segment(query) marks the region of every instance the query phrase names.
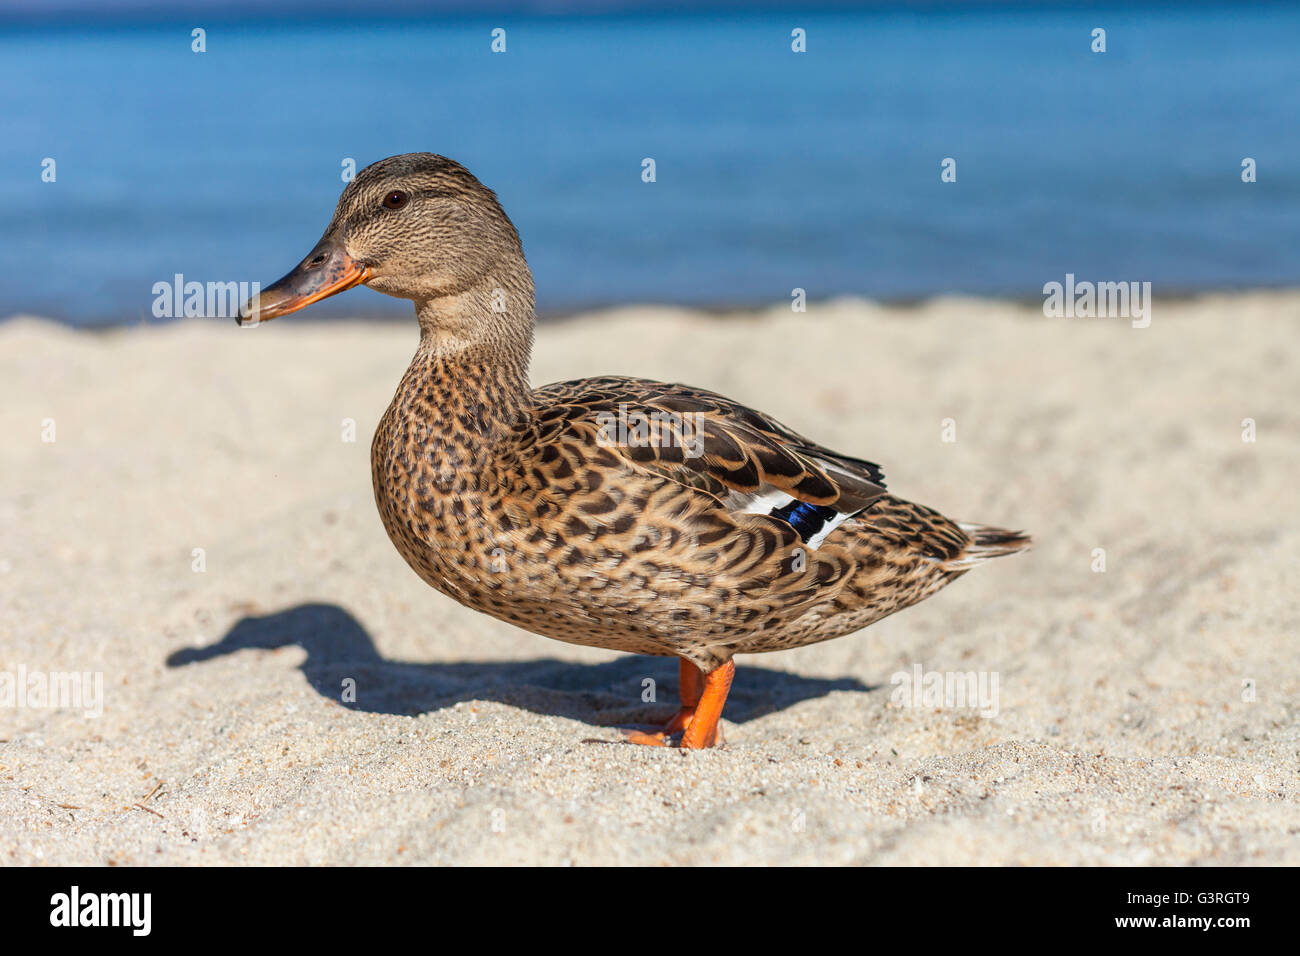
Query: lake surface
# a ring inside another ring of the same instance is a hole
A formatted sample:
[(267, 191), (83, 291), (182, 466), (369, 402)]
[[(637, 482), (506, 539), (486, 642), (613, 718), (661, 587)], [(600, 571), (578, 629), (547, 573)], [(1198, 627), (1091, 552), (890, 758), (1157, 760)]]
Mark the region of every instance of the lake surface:
[[(1083, 279), (1152, 282), (1156, 294), (1300, 282), (1300, 6), (972, 10), (874, 9), (862, 12), (410, 20), (212, 21), (203, 54), (190, 51), (192, 22), (0, 27), (0, 316), (27, 311), (85, 325), (150, 321), (155, 281), (273, 281), (314, 245), (334, 209), (345, 159), (360, 166), (394, 153), (429, 149), (459, 159), (496, 191), (521, 232), (545, 313), (629, 300), (724, 305), (787, 300), (796, 286), (814, 300), (842, 294), (904, 300), (951, 292), (1038, 298), (1044, 283), (1072, 273)], [(410, 304), (359, 289), (318, 306), (316, 314), (409, 314)], [(791, 29), (806, 30), (807, 53), (791, 52)], [(490, 51), (495, 27), (506, 29), (506, 53)], [(1095, 27), (1106, 29), (1106, 53), (1090, 51)], [(1241, 182), (1246, 157), (1257, 161), (1257, 183)], [(941, 182), (943, 159), (956, 160), (956, 182)], [(42, 160), (56, 160), (56, 182), (42, 182)], [(654, 158), (656, 182), (642, 182), (642, 162)]]

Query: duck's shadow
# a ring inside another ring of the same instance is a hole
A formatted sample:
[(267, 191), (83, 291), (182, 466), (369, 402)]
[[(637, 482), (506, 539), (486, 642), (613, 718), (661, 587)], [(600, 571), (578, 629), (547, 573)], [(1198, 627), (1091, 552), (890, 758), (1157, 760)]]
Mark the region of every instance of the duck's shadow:
[[(543, 714), (562, 716), (597, 725), (645, 725), (664, 720), (676, 709), (677, 664), (672, 658), (627, 656), (595, 665), (550, 659), (441, 663), (418, 663), (386, 659), (379, 654), (369, 633), (350, 613), (338, 605), (316, 603), (238, 621), (216, 645), (179, 650), (167, 658), (169, 668), (188, 665), (247, 649), (271, 650), (297, 644), (308, 653), (300, 669), (317, 693), (350, 709), (371, 713), (417, 715), (469, 700), (495, 701)], [(834, 691), (867, 691), (874, 689), (853, 678), (819, 679), (756, 667), (746, 668), (733, 686), (724, 715), (739, 724)], [(653, 700), (647, 698), (647, 680), (653, 680)]]

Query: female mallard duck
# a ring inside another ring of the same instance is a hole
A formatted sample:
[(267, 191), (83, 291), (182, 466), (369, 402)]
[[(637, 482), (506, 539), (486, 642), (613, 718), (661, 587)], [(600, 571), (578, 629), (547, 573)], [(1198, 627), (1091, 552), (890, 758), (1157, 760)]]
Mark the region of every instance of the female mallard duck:
[(375, 435), (371, 453), (374, 494), (384, 526), (401, 555), (428, 584), (467, 606), (558, 641), (680, 659), (680, 711), (659, 733), (629, 735), (635, 742), (663, 744), (680, 732), (682, 748), (712, 746), (734, 672), (733, 655), (799, 647), (850, 633), (922, 600), (987, 558), (1023, 550), (1030, 538), (1019, 533), (953, 521), (888, 493), (877, 465), (823, 448), (765, 415), (717, 394), (688, 386), (609, 376), (530, 388), (528, 372), (534, 325), (534, 288), (518, 235), (493, 193), (458, 163), (432, 153), (393, 156), (366, 168), (345, 189), (323, 238), (301, 264), (246, 305), (242, 325), (281, 316), (358, 284), (415, 302), (421, 335), (418, 348)]

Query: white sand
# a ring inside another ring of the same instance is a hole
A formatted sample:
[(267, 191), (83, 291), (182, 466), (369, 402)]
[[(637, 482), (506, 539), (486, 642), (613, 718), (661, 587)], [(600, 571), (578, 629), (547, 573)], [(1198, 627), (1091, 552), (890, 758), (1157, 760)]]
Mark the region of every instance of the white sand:
[[(415, 345), (415, 325), (319, 325), (295, 316), (249, 332), (224, 321), (84, 334), (29, 319), (0, 324), (0, 670), (103, 672), (103, 716), (28, 707), (0, 709), (0, 863), (481, 863), (1300, 864), (1300, 612), (1296, 493), (1300, 464), (1300, 295), (1262, 293), (1156, 304), (1150, 329), (1118, 319), (1045, 319), (1037, 308), (954, 299), (903, 310), (850, 302), (722, 318), (637, 308), (542, 327), (534, 367), (535, 381), (617, 372), (694, 382), (751, 402), (828, 445), (881, 462), (895, 492), (956, 516), (1034, 532), (1036, 550), (981, 567), (932, 599), (859, 634), (803, 650), (741, 659), (721, 750), (691, 753), (623, 745), (616, 725), (666, 717), (675, 695), (674, 663), (555, 644), (465, 610), (420, 583), (387, 541), (371, 501), (368, 440)], [(997, 672), (999, 715), (891, 704), (890, 675), (919, 663), (928, 670)], [(344, 677), (357, 680), (356, 710), (338, 703)], [(659, 681), (657, 705), (640, 702), (645, 677)], [(956, 419), (957, 442), (941, 442), (942, 419)], [(1255, 419), (1259, 441), (1242, 442), (1242, 419)], [(1093, 548), (1106, 549), (1106, 573), (1092, 572)], [(42, 442), (42, 420), (55, 419), (56, 442)], [(193, 548), (205, 549), (206, 572), (193, 572)], [(356, 442), (340, 440), (346, 418), (356, 420)]]

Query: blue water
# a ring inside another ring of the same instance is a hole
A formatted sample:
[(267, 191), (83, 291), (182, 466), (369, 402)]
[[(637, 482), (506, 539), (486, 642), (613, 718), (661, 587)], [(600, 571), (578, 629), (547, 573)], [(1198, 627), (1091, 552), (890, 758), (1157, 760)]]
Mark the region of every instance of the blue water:
[[(797, 285), (815, 299), (846, 293), (901, 300), (954, 291), (1029, 297), (1070, 271), (1082, 278), (1152, 281), (1155, 293), (1300, 281), (1300, 6), (969, 10), (875, 9), (859, 13), (550, 18), (499, 16), (484, 20), (210, 24), (205, 54), (190, 52), (190, 24), (0, 29), (0, 315), (31, 311), (80, 324), (151, 321), (152, 283), (171, 279), (272, 281), (314, 245), (334, 208), (344, 158), (364, 164), (393, 153), (426, 149), (455, 157), (496, 190), (521, 232), (545, 313), (625, 300), (725, 304), (786, 300)], [(362, 289), (321, 304), (315, 314), (409, 313), (409, 305)], [(490, 53), (490, 29), (507, 28), (507, 53)], [(1090, 31), (1106, 27), (1108, 53), (1090, 53)], [(808, 53), (789, 50), (793, 26), (807, 29)], [(1258, 183), (1241, 182), (1242, 157), (1257, 159)], [(957, 160), (957, 183), (939, 181), (944, 157)], [(57, 160), (57, 182), (41, 182), (42, 158)], [(657, 182), (640, 180), (644, 156), (657, 162)]]

